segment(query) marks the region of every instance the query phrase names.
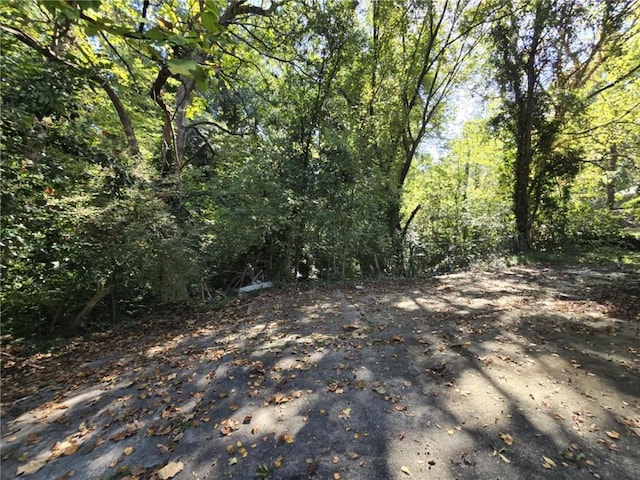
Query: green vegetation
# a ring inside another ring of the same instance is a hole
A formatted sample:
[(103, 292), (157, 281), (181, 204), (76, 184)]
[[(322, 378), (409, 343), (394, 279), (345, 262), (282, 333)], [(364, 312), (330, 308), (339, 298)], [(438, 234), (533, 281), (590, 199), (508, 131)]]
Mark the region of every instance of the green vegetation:
[(459, 268), (486, 257), (516, 252), (529, 259), (548, 251), (579, 252), (578, 260), (637, 265), (640, 194), (640, 26), (637, 0), (554, 2), (550, 0), (495, 2), (420, 0), (273, 0), (47, 1), (5, 1), (0, 15), (2, 86), (2, 334), (31, 340), (77, 334), (108, 326), (160, 305), (218, 301), (224, 291), (258, 280), (289, 282), (313, 277), (325, 281), (384, 275), (419, 275)]

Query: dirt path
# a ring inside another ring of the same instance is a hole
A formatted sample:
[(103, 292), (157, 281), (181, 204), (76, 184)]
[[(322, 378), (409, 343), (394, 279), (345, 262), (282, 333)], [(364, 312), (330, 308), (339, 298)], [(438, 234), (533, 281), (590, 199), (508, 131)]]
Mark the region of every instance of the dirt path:
[(426, 280), (266, 292), (211, 314), (166, 319), (160, 332), (156, 326), (121, 337), (111, 333), (70, 347), (60, 355), (26, 359), (3, 369), (2, 478), (65, 479), (175, 478), (179, 479), (520, 479), (637, 479), (640, 472), (640, 273), (539, 266), (459, 273)]

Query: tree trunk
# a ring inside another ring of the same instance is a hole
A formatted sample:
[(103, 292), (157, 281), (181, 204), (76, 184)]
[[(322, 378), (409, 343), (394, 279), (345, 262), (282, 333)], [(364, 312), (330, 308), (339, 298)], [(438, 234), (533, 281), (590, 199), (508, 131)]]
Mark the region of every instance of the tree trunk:
[(530, 249), (530, 230), (528, 181), (529, 175), (529, 165), (525, 159), (521, 158), (517, 158), (515, 171), (514, 212), (516, 224), (517, 244), (515, 247), (518, 252), (526, 251)]
[(532, 163), (532, 147), (531, 143), (532, 125), (529, 118), (523, 118), (520, 127), (520, 134), (514, 167), (514, 180), (515, 184), (514, 188), (513, 207), (516, 225), (517, 243), (515, 247), (518, 252), (528, 251), (531, 247), (530, 191), (529, 191), (531, 163)]
[(138, 159), (141, 156), (138, 143), (132, 123), (129, 115), (116, 92), (107, 81), (99, 76), (95, 76), (93, 80), (100, 84), (101, 88), (105, 91), (118, 115), (122, 127), (126, 137), (130, 154)]
[(610, 154), (607, 165), (607, 175), (606, 177), (607, 181), (606, 186), (606, 203), (607, 207), (610, 211), (614, 210), (615, 206), (615, 183), (614, 178), (617, 167), (618, 159), (617, 145), (613, 144), (610, 149)]

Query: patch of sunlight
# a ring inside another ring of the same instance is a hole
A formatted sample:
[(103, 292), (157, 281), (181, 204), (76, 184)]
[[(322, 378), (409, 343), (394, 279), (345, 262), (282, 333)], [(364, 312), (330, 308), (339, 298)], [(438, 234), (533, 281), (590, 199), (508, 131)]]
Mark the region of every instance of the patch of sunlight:
[(445, 391), (447, 395), (445, 405), (447, 410), (457, 417), (468, 428), (481, 429), (495, 427), (505, 427), (511, 421), (505, 413), (509, 408), (507, 397), (495, 387), (493, 382), (484, 375), (473, 369), (468, 369), (460, 375), (454, 387)]
[(418, 299), (414, 300), (405, 300), (396, 302), (390, 305), (392, 308), (396, 308), (407, 311), (412, 311), (421, 310), (424, 308), (418, 303)]

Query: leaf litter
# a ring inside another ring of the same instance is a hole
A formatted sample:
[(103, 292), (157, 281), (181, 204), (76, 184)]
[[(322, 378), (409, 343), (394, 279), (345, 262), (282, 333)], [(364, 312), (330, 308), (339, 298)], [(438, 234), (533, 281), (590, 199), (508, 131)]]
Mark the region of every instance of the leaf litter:
[[(259, 465), (295, 472), (337, 478), (374, 479), (381, 459), (370, 450), (382, 438), (388, 447), (402, 441), (402, 456), (388, 459), (390, 475), (423, 477), (427, 469), (455, 468), (463, 478), (482, 476), (478, 459), (488, 448), (506, 469), (528, 456), (540, 458), (540, 469), (567, 469), (582, 464), (588, 472), (605, 462), (623, 478), (626, 467), (612, 458), (637, 446), (639, 424), (637, 386), (627, 381), (626, 390), (635, 388), (636, 396), (608, 389), (606, 410), (602, 409), (596, 396), (583, 393), (597, 391), (602, 372), (597, 367), (600, 360), (624, 382), (638, 372), (638, 355), (624, 319), (609, 320), (617, 299), (626, 302), (624, 285), (596, 311), (604, 325), (599, 328), (582, 304), (559, 301), (549, 290), (569, 290), (576, 275), (543, 267), (514, 268), (490, 275), (477, 272), (455, 274), (422, 283), (394, 282), (368, 287), (356, 296), (337, 295), (338, 288), (275, 292), (245, 299), (214, 313), (170, 316), (136, 332), (95, 335), (95, 340), (73, 342), (59, 353), (29, 359), (43, 368), (32, 369), (26, 361), (2, 378), (10, 386), (8, 399), (30, 398), (27, 381), (50, 388), (57, 400), (25, 408), (38, 418), (37, 424), (14, 412), (8, 433), (3, 432), (2, 462), (11, 461), (17, 475), (39, 478), (63, 477), (73, 470), (58, 465), (64, 458), (73, 459), (76, 470), (128, 439), (136, 440), (136, 448), (125, 443), (111, 469), (136, 472), (142, 477), (171, 478), (183, 470), (242, 478), (247, 467), (257, 473)], [(543, 451), (548, 441), (544, 433), (553, 423), (574, 432), (584, 446), (573, 442), (556, 458)], [(503, 448), (495, 448), (476, 435), (477, 448), (456, 454), (443, 463), (434, 461), (445, 455), (441, 446), (454, 445), (482, 430), (500, 438)], [(205, 465), (190, 464), (186, 440), (205, 437), (213, 458)], [(514, 415), (515, 398), (520, 409), (533, 409), (545, 415), (546, 428), (538, 430), (536, 424), (524, 424)], [(152, 447), (163, 463), (138, 467), (145, 450), (139, 442), (153, 440)], [(83, 427), (46, 446), (51, 428), (73, 429), (72, 418), (83, 422)], [(294, 444), (305, 452), (312, 444), (314, 464), (301, 461), (289, 446)], [(463, 372), (482, 372), (513, 398), (480, 383), (480, 377)], [(97, 390), (78, 409), (75, 395), (92, 384)], [(587, 352), (587, 342), (601, 341), (602, 358)], [(522, 428), (540, 432), (525, 442), (515, 442)], [(438, 424), (447, 425), (447, 412), (465, 421), (441, 430)], [(551, 362), (560, 374), (556, 376), (536, 366)], [(32, 449), (49, 448), (47, 458), (33, 458)], [(434, 295), (424, 294), (405, 300), (411, 291), (433, 291)], [(596, 302), (607, 296), (601, 290), (592, 290)], [(468, 396), (481, 401), (477, 412)], [(425, 461), (423, 448), (430, 448), (432, 457)], [(636, 314), (627, 304), (619, 312)], [(427, 406), (433, 418), (425, 417), (423, 406)], [(180, 461), (167, 457), (180, 452)], [(582, 470), (571, 471), (579, 479)], [(314, 315), (315, 323), (304, 323)]]

